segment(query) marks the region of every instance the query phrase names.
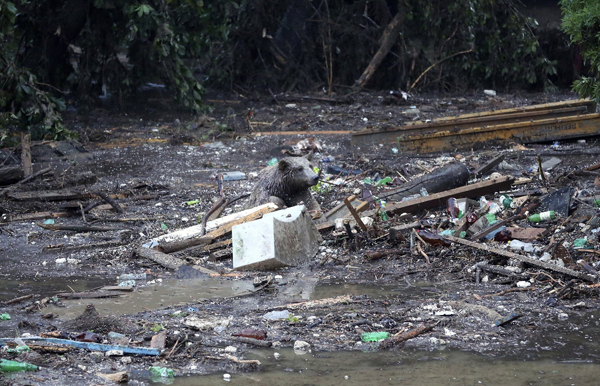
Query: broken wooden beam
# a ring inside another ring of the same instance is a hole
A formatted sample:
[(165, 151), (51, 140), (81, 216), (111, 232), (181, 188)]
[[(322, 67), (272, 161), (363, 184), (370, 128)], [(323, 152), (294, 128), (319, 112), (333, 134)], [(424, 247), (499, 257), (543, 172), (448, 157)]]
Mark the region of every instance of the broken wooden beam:
[(443, 236), (447, 240), (481, 250), (487, 252), (510, 258), (514, 258), (531, 265), (582, 279), (588, 281), (595, 282), (597, 278), (591, 275), (576, 271), (553, 264), (547, 263), (542, 261), (501, 249), (489, 246), (489, 245), (478, 243), (452, 236)]
[(64, 200), (85, 199), (89, 199), (93, 197), (91, 193), (69, 190), (56, 190), (58, 191), (26, 192), (8, 192), (7, 195), (9, 198), (20, 201), (57, 201)]
[[(163, 235), (157, 237), (144, 244), (144, 247), (149, 248), (154, 248), (158, 246), (177, 241), (185, 240), (198, 237), (203, 235), (203, 228), (201, 224), (192, 226)], [(206, 227), (206, 231), (212, 231), (221, 227), (231, 222), (239, 219), (250, 214), (261, 210), (264, 208), (278, 209), (278, 206), (272, 203), (261, 205), (250, 209), (235, 213), (207, 222)]]
[(373, 210), (364, 212), (363, 216), (373, 216), (379, 211), (385, 211), (389, 216), (398, 215), (404, 213), (413, 213), (422, 210), (446, 205), (447, 199), (451, 197), (457, 198), (467, 198), (478, 197), (495, 193), (501, 190), (509, 189), (515, 178), (508, 176), (504, 176), (496, 179), (493, 179), (430, 195), (394, 204), (389, 204), (383, 209)]
[(480, 167), (471, 173), (475, 176), (480, 176), (490, 171), (498, 165), (504, 160), (505, 156), (504, 154), (503, 154), (496, 157), (490, 161), (486, 164)]

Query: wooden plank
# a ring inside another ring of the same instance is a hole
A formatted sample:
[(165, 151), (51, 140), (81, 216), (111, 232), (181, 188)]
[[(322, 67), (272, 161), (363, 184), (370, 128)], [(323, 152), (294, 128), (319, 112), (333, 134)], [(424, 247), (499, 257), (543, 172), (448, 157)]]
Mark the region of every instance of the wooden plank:
[(600, 127), (600, 114), (588, 114), (572, 117), (558, 118), (506, 124), (502, 125), (443, 131), (432, 133), (423, 133), (416, 135), (398, 136), (397, 147), (401, 153), (429, 153), (443, 151), (449, 151), (457, 149), (476, 149), (493, 144), (500, 144), (512, 141), (523, 143), (532, 143), (577, 138), (598, 135), (598, 127)]
[(480, 167), (472, 173), (473, 175), (477, 176), (482, 175), (490, 171), (498, 165), (504, 160), (505, 156), (504, 154), (503, 154), (496, 157), (490, 161), (486, 164)]
[[(410, 213), (416, 212), (422, 210), (446, 205), (447, 199), (451, 197), (457, 198), (469, 198), (478, 197), (510, 188), (514, 180), (514, 177), (505, 176), (495, 179), (489, 180), (434, 194), (394, 204), (388, 204), (384, 210), (389, 215), (398, 215), (405, 212)], [(364, 212), (364, 216), (372, 216), (376, 214), (377, 210)]]
[[(202, 234), (202, 225), (198, 224), (193, 226), (181, 229), (152, 239), (147, 243), (145, 245), (151, 248), (171, 242), (182, 240), (186, 240), (191, 238), (198, 237)], [(241, 218), (249, 214), (260, 210), (267, 207), (274, 208), (278, 208), (276, 204), (270, 203), (232, 214), (207, 222), (206, 227), (208, 232), (214, 230), (228, 223)]]
[(589, 281), (594, 282), (596, 281), (596, 277), (590, 275), (553, 264), (548, 263), (521, 255), (505, 250), (492, 247), (486, 244), (482, 244), (467, 240), (451, 236), (444, 236), (447, 240), (472, 247), (480, 250), (515, 259), (522, 261), (528, 264), (540, 267), (549, 270), (561, 273)]
[(62, 200), (85, 199), (93, 198), (93, 194), (70, 190), (55, 190), (57, 191), (29, 192), (11, 192), (7, 193), (7, 196), (12, 199), (20, 201), (58, 201)]

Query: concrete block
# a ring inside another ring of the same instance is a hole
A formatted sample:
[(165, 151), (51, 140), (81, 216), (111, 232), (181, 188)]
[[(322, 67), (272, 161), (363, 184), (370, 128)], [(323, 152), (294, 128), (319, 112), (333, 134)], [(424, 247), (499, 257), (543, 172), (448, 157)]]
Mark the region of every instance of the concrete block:
[(270, 269), (282, 267), (299, 265), (307, 262), (315, 256), (322, 239), (304, 205), (294, 207), (266, 214), (262, 219), (234, 226), (232, 230), (233, 258), (233, 269)]

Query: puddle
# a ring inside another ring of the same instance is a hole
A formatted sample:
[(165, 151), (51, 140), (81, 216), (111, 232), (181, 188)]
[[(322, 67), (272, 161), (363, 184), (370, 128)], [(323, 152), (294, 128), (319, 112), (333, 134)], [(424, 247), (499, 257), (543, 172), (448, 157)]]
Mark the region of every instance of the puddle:
[[(410, 352), (357, 352), (319, 353), (300, 356), (294, 354), (290, 348), (284, 350), (256, 350), (247, 355), (248, 359), (259, 359), (262, 364), (260, 372), (241, 374), (231, 374), (230, 385), (250, 385), (254, 384), (275, 385), (295, 385), (346, 386), (395, 384), (417, 386), (480, 385), (516, 386), (531, 385), (598, 385), (599, 364), (587, 361), (571, 362), (561, 362), (548, 359), (533, 361), (524, 361), (516, 359), (490, 359), (475, 354), (456, 351)], [(194, 386), (224, 384), (223, 373), (205, 376), (176, 377), (172, 386)], [(280, 352), (279, 360), (275, 360), (274, 352)]]
[(168, 279), (158, 283), (136, 287), (133, 292), (121, 292), (122, 296), (116, 298), (64, 300), (65, 308), (51, 306), (49, 310), (64, 319), (68, 319), (80, 316), (88, 304), (93, 304), (101, 315), (128, 315), (150, 309), (155, 309), (183, 303), (194, 302), (203, 299), (211, 299), (225, 297), (254, 288), (251, 281), (233, 281), (216, 278), (204, 278), (189, 280)]
[(21, 296), (32, 294), (40, 294), (46, 296), (51, 296), (57, 293), (64, 292), (71, 292), (71, 289), (76, 292), (84, 291), (106, 285), (113, 285), (112, 280), (110, 282), (103, 278), (92, 278), (88, 277), (82, 278), (40, 278), (39, 279), (33, 278), (12, 279), (8, 280), (4, 279), (0, 279), (0, 301), (6, 301)]

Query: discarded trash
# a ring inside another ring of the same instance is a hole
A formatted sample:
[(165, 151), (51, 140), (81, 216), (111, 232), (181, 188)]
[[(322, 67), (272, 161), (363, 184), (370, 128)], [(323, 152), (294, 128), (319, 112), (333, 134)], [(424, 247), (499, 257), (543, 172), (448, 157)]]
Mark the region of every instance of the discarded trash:
[(452, 197), (447, 200), (447, 207), (446, 209), (452, 218), (458, 218), (459, 216), (460, 210), (457, 205), (457, 200)]
[(511, 322), (519, 318), (524, 315), (517, 313), (512, 313), (512, 314), (495, 322), (495, 326), (502, 326)]
[(514, 250), (521, 251), (529, 252), (533, 252), (534, 250), (533, 244), (529, 243), (525, 243), (519, 240), (511, 240), (509, 244), (509, 247)]
[[(232, 172), (228, 172), (218, 173), (222, 175), (224, 181), (232, 181), (243, 180), (247, 178), (245, 173), (238, 171), (234, 171)], [(212, 174), (211, 176), (211, 180), (216, 180), (218, 176), (218, 174)]]
[(281, 311), (272, 311), (268, 313), (263, 315), (262, 318), (268, 320), (276, 320), (287, 319), (291, 314), (288, 310), (285, 310)]
[(192, 201), (187, 201), (186, 204), (191, 206), (192, 205), (198, 204), (201, 201), (197, 200), (190, 200)]
[(344, 167), (333, 165), (327, 165), (325, 172), (332, 175), (348, 176), (351, 175), (359, 175), (363, 173), (363, 171), (361, 170), (342, 168)]
[(9, 314), (7, 313), (2, 313), (4, 314), (0, 314), (0, 321), (4, 321), (11, 320), (11, 318)]
[(0, 359), (0, 371), (5, 372), (28, 371), (35, 371), (39, 368), (37, 366), (29, 363), (9, 360), (4, 359)]
[(556, 217), (555, 212), (553, 211), (545, 211), (547, 212), (537, 213), (528, 217), (528, 220), (535, 223), (542, 222), (555, 219)]
[(81, 334), (80, 334), (75, 337), (76, 340), (82, 342), (91, 342), (100, 343), (101, 339), (99, 335), (95, 333), (88, 331), (85, 332)]
[(267, 163), (268, 166), (272, 166), (277, 164), (278, 163), (278, 159), (277, 158), (273, 158), (271, 159), (267, 162)]
[(55, 223), (54, 219), (48, 219), (44, 221), (43, 224), (53, 224)]
[(417, 231), (418, 235), (425, 241), (430, 244), (436, 246), (449, 246), (452, 244), (451, 243), (439, 235), (429, 231), (425, 230), (421, 230)]
[(173, 370), (169, 368), (156, 366), (151, 366), (149, 370), (151, 375), (156, 377), (160, 377), (171, 378), (175, 376), (175, 374)]
[(389, 333), (387, 332), (367, 332), (361, 334), (361, 340), (364, 342), (375, 342), (387, 339), (389, 338)]
[(587, 239), (585, 238), (581, 238), (583, 239), (577, 239), (573, 241), (573, 245), (575, 249), (581, 248), (585, 248), (587, 245)]
[(123, 281), (130, 280), (146, 280), (147, 278), (147, 274), (145, 273), (139, 273), (137, 274), (123, 274), (119, 276), (118, 275), (118, 279)]
[(513, 202), (513, 199), (507, 195), (501, 195), (500, 197), (500, 201), (502, 205), (505, 209), (510, 209)]
[(484, 94), (488, 96), (495, 97), (497, 94), (495, 90), (484, 90)]

